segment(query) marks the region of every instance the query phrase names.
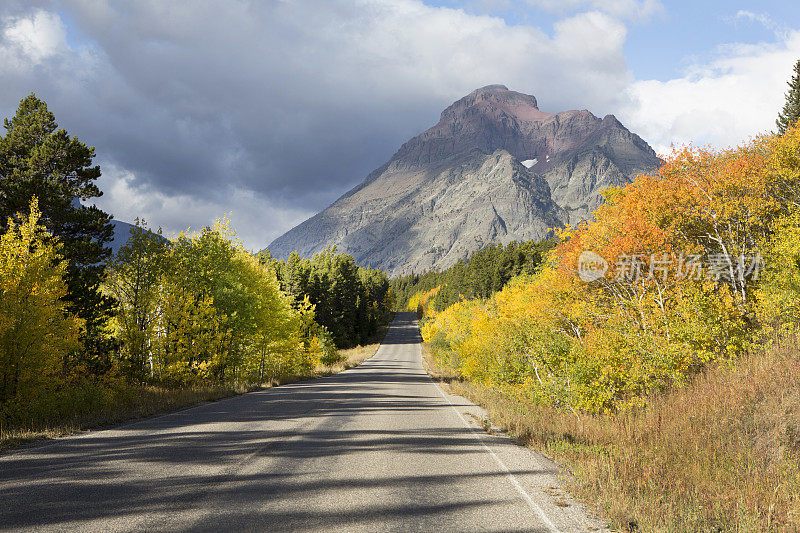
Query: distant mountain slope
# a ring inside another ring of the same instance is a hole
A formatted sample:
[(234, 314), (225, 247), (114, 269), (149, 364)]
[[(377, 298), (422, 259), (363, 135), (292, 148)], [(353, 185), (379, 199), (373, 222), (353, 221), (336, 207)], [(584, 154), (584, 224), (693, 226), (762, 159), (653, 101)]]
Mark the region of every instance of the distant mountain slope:
[[(126, 244), (130, 237), (130, 231), (134, 226), (129, 223), (113, 219), (111, 221), (113, 228), (113, 233), (112, 240), (105, 245), (111, 248), (112, 255), (114, 255), (118, 252), (120, 248)], [(77, 197), (72, 200), (72, 206), (76, 208), (82, 208), (83, 206), (81, 202)]]
[(490, 243), (544, 238), (552, 228), (586, 219), (602, 199), (599, 192), (608, 186), (626, 183), (637, 173), (652, 172), (661, 163), (652, 149), (639, 137), (629, 131), (612, 115), (599, 119), (587, 111), (568, 111), (552, 114), (539, 111), (535, 97), (508, 90), (499, 84), (478, 89), (445, 109), (438, 124), (403, 145), (392, 158), (329, 207), (272, 242), (268, 248), (274, 256), (284, 257), (295, 250), (307, 257), (332, 244), (353, 255), (359, 263), (381, 268), (393, 275), (435, 268), (445, 268)]
[(111, 222), (114, 227), (114, 233), (112, 241), (107, 245), (111, 247), (113, 255), (117, 253), (121, 247), (125, 245), (130, 237), (130, 231), (134, 226), (128, 223), (116, 220), (112, 220)]
[[(110, 221), (114, 227), (114, 232), (112, 241), (106, 245), (111, 248), (113, 256), (117, 254), (121, 247), (128, 243), (131, 236), (131, 232), (135, 225), (125, 222), (113, 219)], [(148, 229), (150, 233), (158, 235), (166, 242), (168, 239), (155, 231)]]

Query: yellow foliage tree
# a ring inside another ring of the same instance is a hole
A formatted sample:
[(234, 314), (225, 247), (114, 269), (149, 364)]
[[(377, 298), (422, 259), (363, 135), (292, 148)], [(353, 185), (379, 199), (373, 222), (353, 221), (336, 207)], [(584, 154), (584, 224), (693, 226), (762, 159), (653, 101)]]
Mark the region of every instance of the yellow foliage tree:
[(241, 246), (224, 218), (194, 235), (179, 234), (168, 248), (159, 279), (157, 317), (147, 344), (152, 352), (154, 376), (161, 381), (180, 384), (209, 382), (240, 383), (264, 383), (277, 376), (290, 375), (313, 365), (307, 350), (303, 349), (303, 309), (293, 309), (290, 298), (281, 292), (275, 273), (269, 264), (263, 264)]
[(416, 312), (419, 319), (421, 319), (428, 316), (433, 313), (433, 303), (437, 294), (440, 290), (442, 286), (438, 286), (428, 291), (415, 294), (409, 299), (408, 310), (411, 311)]
[(0, 236), (0, 401), (32, 393), (53, 379), (62, 361), (70, 351), (79, 349), (80, 320), (68, 313), (63, 298), (68, 291), (64, 278), (66, 263), (58, 256), (58, 243), (39, 223), (41, 215), (35, 197), (30, 204), (30, 214), (17, 220), (9, 219), (7, 231)]
[(159, 233), (153, 233), (148, 230), (145, 223), (137, 220), (135, 225), (130, 231), (130, 236), (127, 242), (117, 253), (107, 266), (108, 275), (102, 287), (103, 292), (113, 297), (117, 301), (116, 312), (112, 320), (113, 332), (120, 342), (120, 358), (125, 375), (133, 382), (142, 382), (150, 378), (154, 371), (151, 352), (154, 329), (163, 309), (159, 302), (159, 291), (164, 272), (164, 266), (167, 255), (167, 242)]
[(769, 329), (777, 328), (790, 332), (796, 332), (800, 323), (800, 213), (794, 213), (777, 221), (774, 227), (775, 234), (767, 253), (768, 261), (762, 285), (758, 294), (759, 304), (759, 319)]

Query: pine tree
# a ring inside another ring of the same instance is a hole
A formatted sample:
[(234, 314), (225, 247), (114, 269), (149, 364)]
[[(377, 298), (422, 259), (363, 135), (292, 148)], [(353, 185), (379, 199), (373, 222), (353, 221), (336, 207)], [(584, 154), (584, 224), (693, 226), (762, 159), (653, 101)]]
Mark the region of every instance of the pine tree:
[(338, 347), (344, 348), (368, 342), (377, 331), (379, 326), (388, 322), (394, 299), (387, 276), (381, 271), (358, 266), (352, 256), (337, 251), (335, 247), (330, 247), (308, 259), (303, 259), (295, 251), (284, 261), (272, 260), (268, 253), (260, 253), (259, 260), (264, 264), (272, 264), (277, 274), (281, 288), (292, 300), (295, 308), (299, 310), (310, 305), (313, 309), (313, 319), (321, 330), (310, 333), (306, 327), (305, 334), (333, 339)]
[(779, 133), (782, 134), (800, 119), (800, 60), (798, 60), (794, 67), (794, 74), (791, 81), (787, 82), (789, 90), (786, 94), (786, 102), (776, 121)]
[(31, 94), (21, 101), (14, 117), (4, 121), (6, 132), (0, 139), (0, 230), (6, 230), (8, 219), (18, 213), (28, 214), (31, 197), (37, 196), (43, 224), (62, 244), (61, 253), (68, 262), (66, 276), (68, 292), (65, 298), (70, 309), (86, 322), (86, 332), (81, 359), (99, 373), (108, 365), (108, 347), (102, 332), (114, 302), (99, 291), (105, 275), (105, 263), (111, 255), (107, 245), (113, 237), (113, 227), (110, 223), (111, 217), (96, 207), (83, 207), (77, 200), (98, 197), (102, 194), (94, 182), (100, 177), (99, 166), (91, 166), (94, 150), (58, 127), (53, 114), (49, 111), (45, 102)]

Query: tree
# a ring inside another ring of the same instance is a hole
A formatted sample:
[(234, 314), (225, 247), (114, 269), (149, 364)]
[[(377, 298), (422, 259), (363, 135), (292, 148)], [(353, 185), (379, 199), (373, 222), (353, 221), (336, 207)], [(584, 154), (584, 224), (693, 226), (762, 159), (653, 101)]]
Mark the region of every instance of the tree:
[(150, 340), (160, 311), (159, 300), (159, 286), (165, 263), (167, 248), (167, 240), (161, 236), (161, 232), (155, 233), (148, 230), (144, 221), (137, 220), (135, 226), (131, 228), (129, 240), (109, 263), (109, 274), (103, 286), (104, 291), (115, 299), (118, 303), (113, 321), (117, 335), (121, 342), (120, 353), (127, 376), (135, 381), (144, 381), (152, 374), (152, 362), (150, 358)]
[(783, 134), (793, 125), (797, 122), (800, 117), (800, 60), (798, 60), (794, 67), (794, 74), (791, 80), (787, 82), (789, 89), (785, 96), (786, 100), (785, 104), (776, 121), (779, 133)]
[(156, 323), (149, 331), (155, 377), (165, 382), (187, 384), (213, 381), (220, 383), (259, 383), (278, 376), (295, 374), (298, 369), (306, 368), (301, 336), (301, 318), (288, 297), (281, 292), (276, 275), (267, 257), (262, 256), (266, 264), (245, 250), (235, 238), (235, 233), (224, 218), (193, 236), (181, 234), (169, 244), (159, 285), (158, 317)]
[(113, 227), (110, 223), (111, 217), (95, 206), (83, 207), (77, 200), (102, 196), (95, 182), (101, 174), (98, 166), (91, 166), (94, 150), (58, 127), (53, 114), (49, 111), (45, 102), (31, 94), (21, 101), (14, 117), (3, 122), (7, 133), (0, 137), (0, 231), (8, 228), (7, 219), (19, 212), (27, 213), (31, 198), (36, 196), (41, 210), (41, 223), (62, 243), (61, 253), (67, 261), (66, 276), (68, 291), (65, 297), (71, 310), (85, 321), (84, 358), (99, 372), (108, 361), (106, 346), (103, 339), (102, 330), (113, 306), (113, 301), (101, 293), (100, 286), (105, 274), (105, 264), (111, 253), (106, 245), (113, 238)]
[[(545, 255), (555, 244), (551, 239), (539, 242), (512, 242), (505, 246), (501, 244), (491, 245), (475, 252), (467, 260), (461, 259), (453, 266), (443, 271), (431, 271), (420, 275), (413, 274), (393, 279), (390, 284), (398, 309), (406, 309), (413, 294), (427, 292), (439, 286), (436, 298), (431, 300), (432, 311), (441, 311), (464, 298), (487, 298), (498, 292), (513, 278), (522, 274), (533, 274), (540, 266)], [(416, 304), (410, 307), (416, 308)]]
[[(262, 253), (258, 259), (263, 263), (271, 266), (277, 274), (282, 290), (292, 298), (294, 308), (300, 310), (306, 301), (314, 308), (313, 319), (326, 333), (332, 337), (339, 349), (367, 342), (374, 336), (380, 326), (388, 322), (393, 299), (388, 278), (382, 271), (358, 266), (352, 256), (338, 252), (334, 246), (315, 255), (310, 259), (303, 259), (295, 251), (284, 261), (275, 260), (267, 253)], [(306, 331), (307, 338), (311, 338), (320, 334)]]
[(66, 310), (62, 297), (67, 293), (67, 286), (63, 279), (67, 265), (58, 254), (59, 245), (40, 224), (40, 214), (35, 197), (28, 206), (29, 215), (5, 221), (6, 230), (0, 237), (0, 402), (22, 394), (33, 393), (53, 377), (67, 353), (77, 347), (81, 321)]

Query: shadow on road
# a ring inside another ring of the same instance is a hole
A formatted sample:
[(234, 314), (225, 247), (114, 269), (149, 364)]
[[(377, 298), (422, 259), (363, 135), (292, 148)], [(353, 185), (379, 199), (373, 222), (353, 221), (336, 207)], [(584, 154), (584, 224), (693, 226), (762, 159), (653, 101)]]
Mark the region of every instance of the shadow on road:
[[(273, 524), (265, 529), (303, 529), (309, 524), (355, 524), (406, 513), (422, 518), (451, 512), (460, 505), (483, 506), (496, 502), (490, 495), (455, 503), (436, 501), (435, 496), (454, 482), (451, 475), (392, 475), (367, 477), (348, 473), (348, 461), (369, 460), (370, 454), (391, 452), (392, 456), (411, 458), (418, 454), (445, 456), (485, 453), (469, 429), (435, 424), (413, 428), (375, 427), (358, 422), (371, 415), (390, 421), (395, 417), (424, 416), (423, 421), (450, 407), (441, 400), (422, 369), (391, 357), (376, 357), (350, 371), (325, 378), (231, 398), (197, 408), (73, 438), (64, 439), (0, 458), (0, 528), (56, 527), (103, 518), (143, 519), (161, 513), (174, 514), (210, 506), (209, 501), (230, 501), (211, 522), (193, 525), (192, 529), (228, 529), (229, 524)], [(341, 509), (334, 514), (313, 509), (278, 511), (274, 504), (286, 500), (336, 498), (339, 490), (376, 489), (383, 487), (415, 494), (416, 503), (391, 507), (377, 500), (357, 510)], [(383, 344), (388, 345), (419, 343), (419, 333), (412, 313), (398, 315)], [(248, 473), (247, 466), (266, 459), (273, 468)], [(320, 465), (342, 465), (335, 475), (320, 475)], [(492, 478), (504, 473), (477, 473), (468, 476)]]
[(412, 312), (397, 312), (391, 327), (383, 341), (383, 344), (419, 344), (422, 340), (417, 322), (416, 314)]

